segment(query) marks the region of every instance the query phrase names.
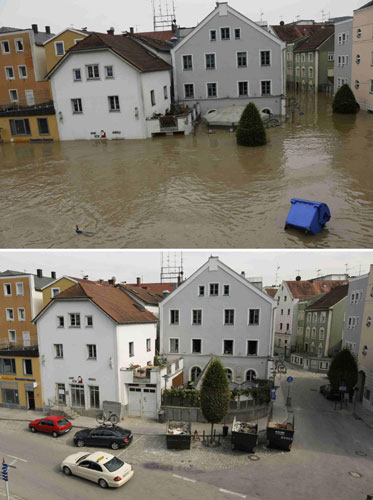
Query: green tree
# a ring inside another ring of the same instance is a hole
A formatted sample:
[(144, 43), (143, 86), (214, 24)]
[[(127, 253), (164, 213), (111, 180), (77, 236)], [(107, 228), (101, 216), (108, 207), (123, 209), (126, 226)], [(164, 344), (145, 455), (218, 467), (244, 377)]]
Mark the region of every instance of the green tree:
[(333, 100), (332, 107), (334, 113), (347, 114), (353, 114), (357, 113), (360, 107), (356, 100), (353, 92), (348, 84), (343, 84), (338, 90), (335, 95)]
[(237, 144), (239, 145), (251, 147), (265, 145), (266, 143), (266, 134), (264, 126), (258, 110), (254, 103), (249, 103), (244, 110), (241, 116), (236, 133)]
[(358, 368), (356, 360), (349, 349), (344, 349), (336, 355), (333, 359), (328, 372), (328, 377), (331, 385), (334, 390), (338, 392), (341, 381), (345, 383), (347, 387), (347, 392), (351, 392), (356, 384), (358, 379)]
[(228, 410), (230, 397), (229, 382), (225, 371), (222, 364), (219, 359), (213, 358), (210, 363), (203, 378), (200, 395), (201, 409), (204, 416), (209, 423), (211, 423), (211, 443), (213, 438), (213, 425), (223, 420)]

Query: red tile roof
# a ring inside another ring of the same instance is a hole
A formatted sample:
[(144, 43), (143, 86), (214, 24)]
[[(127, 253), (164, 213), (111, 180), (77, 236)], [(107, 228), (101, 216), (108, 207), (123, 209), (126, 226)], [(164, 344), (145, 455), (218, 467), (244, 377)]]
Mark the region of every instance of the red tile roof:
[(68, 50), (66, 55), (70, 53), (88, 50), (101, 49), (105, 48), (110, 49), (134, 66), (139, 70), (143, 72), (150, 71), (158, 71), (171, 69), (170, 65), (162, 59), (150, 52), (142, 45), (125, 34), (121, 35), (113, 35), (97, 33), (93, 33), (82, 40)]
[(265, 288), (265, 292), (273, 298), (277, 292), (278, 290), (279, 289), (271, 288)]
[(301, 42), (294, 50), (294, 52), (311, 51), (316, 49), (326, 40), (334, 34), (334, 26), (329, 26), (314, 33), (308, 38)]
[(121, 324), (130, 323), (154, 323), (158, 321), (154, 315), (142, 307), (117, 287), (107, 284), (91, 283), (81, 282), (65, 290), (52, 299), (52, 302), (62, 300), (69, 300), (85, 298), (89, 299), (94, 303), (116, 322)]
[(317, 281), (313, 283), (309, 281), (285, 281), (294, 299), (295, 298), (302, 299), (306, 299), (316, 295), (329, 292), (333, 289), (340, 286), (345, 285), (348, 281), (334, 280), (327, 280), (323, 281)]
[(148, 38), (152, 38), (158, 40), (167, 41), (171, 41), (171, 37), (175, 36), (175, 30), (170, 30), (166, 31), (162, 31), (146, 32), (133, 33), (136, 35), (143, 36)]
[(137, 40), (144, 43), (157, 50), (170, 52), (173, 46), (172, 43), (167, 40), (161, 40), (150, 37), (145, 36), (137, 33), (135, 34), (130, 33), (126, 35), (133, 40), (137, 41)]
[(120, 284), (119, 287), (124, 289), (144, 303), (151, 305), (157, 305), (163, 300), (164, 296), (163, 294), (156, 293), (141, 286), (132, 285), (124, 284)]
[(126, 286), (135, 287), (139, 287), (157, 294), (162, 295), (165, 290), (169, 291), (170, 293), (176, 289), (177, 285), (176, 283), (141, 283), (140, 285), (136, 284), (126, 284)]
[(307, 306), (306, 311), (313, 310), (327, 309), (333, 306), (339, 302), (345, 297), (347, 296), (348, 292), (348, 284), (344, 285), (338, 286), (325, 295), (308, 307)]
[(289, 42), (293, 42), (303, 37), (308, 36), (320, 30), (323, 24), (299, 25), (290, 24), (286, 25), (276, 25), (272, 26), (277, 35), (282, 41)]

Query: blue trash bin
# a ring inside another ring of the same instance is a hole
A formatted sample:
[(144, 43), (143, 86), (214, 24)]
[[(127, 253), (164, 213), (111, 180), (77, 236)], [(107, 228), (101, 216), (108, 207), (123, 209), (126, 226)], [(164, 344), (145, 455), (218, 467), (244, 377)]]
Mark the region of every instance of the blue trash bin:
[(289, 226), (291, 226), (301, 230), (307, 234), (311, 234), (314, 235), (322, 231), (326, 223), (330, 220), (331, 216), (328, 206), (325, 203), (293, 198), (291, 200), (291, 206), (286, 220), (285, 229)]

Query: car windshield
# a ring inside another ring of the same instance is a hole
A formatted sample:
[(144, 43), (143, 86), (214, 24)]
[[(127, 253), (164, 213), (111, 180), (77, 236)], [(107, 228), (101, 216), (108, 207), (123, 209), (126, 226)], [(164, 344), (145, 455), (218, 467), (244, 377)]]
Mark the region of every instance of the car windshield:
[(118, 457), (113, 457), (112, 459), (104, 464), (105, 468), (110, 472), (113, 472), (117, 470), (124, 465), (124, 462), (117, 458)]
[(70, 422), (66, 419), (65, 418), (58, 420), (57, 423), (59, 426), (64, 426), (68, 424)]
[(90, 454), (86, 454), (81, 457), (77, 459), (76, 463), (78, 463), (86, 459), (89, 455)]

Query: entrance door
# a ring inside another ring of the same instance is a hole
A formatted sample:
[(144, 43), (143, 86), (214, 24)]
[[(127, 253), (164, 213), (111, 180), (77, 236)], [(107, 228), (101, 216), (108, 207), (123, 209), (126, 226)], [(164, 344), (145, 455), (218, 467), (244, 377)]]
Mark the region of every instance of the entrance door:
[(142, 391), (140, 387), (130, 387), (129, 390), (128, 416), (133, 417), (141, 417), (142, 397)]
[(29, 410), (35, 410), (35, 404), (34, 391), (26, 391), (27, 401), (27, 406)]
[(142, 416), (145, 418), (154, 419), (152, 418), (157, 418), (157, 412), (156, 393), (156, 389), (147, 388), (143, 388), (143, 395)]
[(32, 89), (30, 90), (25, 90), (26, 101), (28, 106), (32, 106), (35, 105), (35, 102), (33, 90)]

